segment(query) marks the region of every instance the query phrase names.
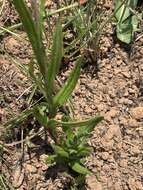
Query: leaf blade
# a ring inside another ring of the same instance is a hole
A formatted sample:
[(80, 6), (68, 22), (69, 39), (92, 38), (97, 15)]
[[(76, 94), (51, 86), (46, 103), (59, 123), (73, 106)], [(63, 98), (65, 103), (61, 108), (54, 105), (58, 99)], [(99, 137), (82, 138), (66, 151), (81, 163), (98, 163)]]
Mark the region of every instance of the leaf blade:
[(73, 169), (71, 170), (73, 170), (77, 172), (78, 173), (85, 175), (91, 175), (91, 171), (90, 171), (85, 167), (80, 164), (81, 163), (75, 162), (73, 163), (68, 165)]
[(41, 34), (38, 34), (37, 31), (36, 26), (34, 22), (31, 14), (26, 4), (23, 0), (19, 1), (15, 0), (12, 0), (13, 4), (19, 15), (23, 25), (25, 29), (31, 44), (36, 58), (41, 72), (44, 78), (45, 79), (47, 72), (47, 66), (46, 55), (43, 43), (42, 44)]
[(68, 152), (67, 152), (61, 147), (57, 145), (53, 145), (53, 148), (56, 154), (60, 155), (60, 156), (65, 158), (69, 158), (69, 156)]
[(63, 48), (63, 42), (62, 27), (60, 22), (57, 22), (56, 29), (54, 33), (53, 42), (53, 44), (51, 56), (51, 60), (48, 65), (48, 69), (47, 80), (48, 90), (49, 96), (52, 96), (54, 86), (54, 82), (56, 75), (57, 74), (59, 70), (60, 64), (62, 58)]
[(81, 58), (83, 57), (79, 58), (77, 62), (75, 67), (71, 73), (69, 77), (64, 85), (54, 98), (54, 103), (55, 107), (62, 106), (67, 100), (73, 91), (77, 83), (78, 79), (80, 75), (80, 73), (82, 61), (83, 59)]
[(103, 120), (103, 117), (102, 116), (98, 116), (94, 118), (93, 118), (80, 121), (76, 121), (64, 122), (56, 120), (53, 120), (55, 119), (48, 121), (54, 124), (51, 125), (61, 125), (65, 127), (81, 127), (93, 124), (95, 125), (99, 123), (99, 122)]

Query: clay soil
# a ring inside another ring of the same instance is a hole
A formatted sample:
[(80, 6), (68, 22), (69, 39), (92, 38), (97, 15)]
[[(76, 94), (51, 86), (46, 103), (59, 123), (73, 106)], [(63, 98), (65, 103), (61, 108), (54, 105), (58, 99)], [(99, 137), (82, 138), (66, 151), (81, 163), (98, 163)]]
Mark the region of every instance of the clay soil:
[[(73, 99), (76, 118), (86, 118), (100, 114), (104, 116), (104, 121), (97, 126), (93, 133), (93, 135), (89, 142), (95, 150), (86, 161), (87, 167), (93, 172), (92, 176), (87, 177), (86, 182), (86, 190), (143, 190), (143, 36), (136, 34), (134, 43), (128, 46), (120, 43), (116, 40), (113, 26), (109, 24), (105, 34), (101, 37), (100, 55), (98, 59), (97, 65), (91, 64), (87, 64), (83, 69), (77, 86), (73, 95)], [(51, 169), (45, 162), (46, 155), (48, 154), (50, 148), (42, 138), (37, 136), (28, 147), (20, 139), (26, 137), (26, 131), (25, 129), (28, 125), (28, 133), (34, 129), (34, 133), (36, 133), (35, 122), (30, 120), (18, 126), (13, 130), (8, 133), (8, 137), (6, 137), (7, 143), (12, 145), (5, 147), (5, 152), (0, 163), (0, 171), (5, 177), (9, 185), (10, 189), (27, 190), (67, 190), (70, 177), (63, 174), (60, 168)], [(32, 51), (25, 33), (21, 30), (15, 31), (20, 37), (19, 39), (10, 34), (4, 34), (0, 36), (0, 120), (1, 124), (18, 114), (28, 106), (27, 101), (31, 90), (32, 84), (23, 73), (21, 73), (11, 58), (11, 56), (17, 59), (21, 64), (25, 65), (32, 56)], [(0, 19), (0, 25), (17, 23), (18, 18), (12, 8), (6, 3), (2, 16)], [(68, 76), (70, 68), (66, 68), (61, 73), (61, 79)], [(2, 126), (0, 129), (0, 135), (3, 136), (5, 130)], [(0, 142), (3, 143), (3, 137)], [(16, 144), (19, 140), (20, 144)]]

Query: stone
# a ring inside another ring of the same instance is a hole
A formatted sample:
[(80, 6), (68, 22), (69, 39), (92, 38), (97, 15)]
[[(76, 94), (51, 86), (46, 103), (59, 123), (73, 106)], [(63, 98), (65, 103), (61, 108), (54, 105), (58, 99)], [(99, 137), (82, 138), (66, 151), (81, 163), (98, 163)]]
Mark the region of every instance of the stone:
[(120, 117), (120, 125), (128, 126), (128, 120), (126, 118), (122, 117)]
[(30, 164), (26, 164), (25, 167), (26, 171), (27, 171), (34, 174), (35, 173), (37, 172), (37, 168), (34, 166)]
[(107, 121), (111, 121), (112, 119), (112, 118), (116, 117), (117, 113), (118, 115), (118, 110), (114, 108), (113, 108), (105, 114), (104, 119)]
[(112, 150), (114, 145), (114, 140), (113, 139), (111, 140), (107, 140), (103, 138), (102, 139), (101, 143), (104, 148), (104, 149), (108, 150)]
[(119, 126), (115, 125), (110, 125), (108, 130), (104, 137), (105, 139), (105, 140), (109, 141), (109, 140), (113, 139), (114, 136), (118, 136), (119, 137), (120, 136), (121, 138), (121, 132)]
[(93, 112), (93, 110), (88, 106), (85, 107), (85, 112), (88, 114)]
[(121, 159), (119, 165), (124, 168), (126, 168), (128, 163), (127, 164), (127, 160), (126, 159), (122, 159), (122, 161)]
[(22, 169), (21, 171), (21, 166), (19, 165), (14, 169), (13, 174), (13, 178), (12, 185), (17, 189), (21, 186), (24, 180), (24, 170)]
[(137, 120), (135, 119), (130, 118), (128, 121), (129, 128), (130, 127), (131, 127), (135, 128), (139, 126)]
[(133, 119), (134, 119), (138, 120), (143, 119), (143, 107), (135, 107), (137, 108), (132, 108), (130, 111), (130, 113)]
[(129, 72), (122, 72), (122, 75), (127, 78), (129, 78), (127, 79), (131, 78), (131, 76)]
[(101, 184), (96, 178), (95, 176), (89, 176), (88, 178), (87, 176), (86, 184), (87, 182), (88, 189), (93, 190), (103, 190), (103, 188)]
[(101, 156), (103, 160), (108, 160), (109, 156), (109, 153), (107, 152), (103, 152)]
[(105, 105), (102, 103), (98, 105), (97, 104), (97, 108), (99, 112), (104, 110), (105, 109)]
[(139, 190), (143, 189), (143, 185), (141, 181), (136, 181), (136, 189)]
[(116, 182), (114, 186), (114, 190), (123, 190), (121, 183), (122, 182)]
[(134, 146), (133, 148), (132, 146), (130, 153), (135, 156), (136, 155), (140, 154), (140, 152), (141, 152), (139, 147), (138, 146)]
[(132, 190), (136, 190), (135, 179), (130, 177), (128, 181), (129, 189)]

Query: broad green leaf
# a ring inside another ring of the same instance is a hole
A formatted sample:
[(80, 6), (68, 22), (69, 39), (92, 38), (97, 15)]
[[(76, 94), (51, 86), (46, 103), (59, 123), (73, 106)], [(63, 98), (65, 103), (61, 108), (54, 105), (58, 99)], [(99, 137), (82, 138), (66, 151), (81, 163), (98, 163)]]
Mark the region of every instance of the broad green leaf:
[[(122, 22), (126, 20), (131, 14), (129, 7), (130, 8), (135, 9), (137, 5), (138, 0), (127, 0), (123, 2), (122, 0), (115, 0), (115, 15), (118, 21), (118, 22)], [(117, 10), (119, 11), (116, 11)]]
[(130, 14), (130, 12), (127, 6), (128, 0), (127, 0), (125, 5), (125, 1), (123, 4), (123, 1), (119, 0), (115, 0), (115, 16), (117, 19), (118, 23), (123, 21), (128, 18), (128, 17)]
[(130, 22), (131, 23), (123, 23), (119, 25), (117, 25), (117, 38), (121, 41), (128, 44), (132, 41), (133, 37), (133, 31), (131, 22), (131, 18), (130, 20), (126, 20)]
[(61, 147), (57, 145), (53, 145), (53, 150), (54, 148), (55, 153), (62, 157), (67, 158), (69, 158), (69, 156), (68, 152), (67, 152)]
[(72, 169), (73, 170), (77, 172), (78, 173), (85, 175), (91, 175), (91, 171), (90, 171), (85, 167), (80, 164), (81, 163), (75, 162), (71, 164), (70, 162), (69, 165)]
[(53, 44), (51, 56), (51, 60), (48, 65), (47, 83), (48, 87), (48, 92), (49, 96), (53, 97), (52, 96), (52, 94), (54, 89), (54, 85), (56, 74), (57, 74), (59, 70), (60, 64), (62, 58), (63, 48), (63, 40), (62, 31), (62, 27), (60, 22), (57, 22), (56, 29), (54, 33), (53, 42)]
[(80, 72), (82, 61), (84, 59), (80, 58), (79, 58), (77, 62), (75, 67), (71, 73), (69, 77), (64, 85), (58, 93), (54, 98), (54, 103), (55, 107), (60, 106), (61, 106), (65, 103), (72, 93), (77, 83), (80, 73)]
[(135, 24), (135, 19), (133, 18), (135, 15), (133, 16), (131, 11), (130, 8), (135, 9), (137, 5), (138, 0), (127, 0), (124, 2), (120, 0), (116, 0), (115, 3), (115, 16), (117, 20), (118, 23), (117, 24), (116, 33), (117, 31), (117, 38), (121, 41), (128, 44), (133, 40), (133, 35), (136, 30), (138, 23), (136, 22)]
[(133, 31), (138, 31), (138, 27), (139, 21), (142, 21), (143, 17), (143, 12), (136, 15), (133, 15), (132, 17), (132, 21)]

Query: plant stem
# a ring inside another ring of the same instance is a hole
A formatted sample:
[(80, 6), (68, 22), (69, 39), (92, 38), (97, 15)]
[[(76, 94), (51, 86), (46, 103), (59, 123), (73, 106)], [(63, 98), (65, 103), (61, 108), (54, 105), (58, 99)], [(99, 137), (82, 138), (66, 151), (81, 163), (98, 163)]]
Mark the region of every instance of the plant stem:
[(52, 12), (48, 13), (47, 16), (53, 16), (53, 15), (61, 12), (75, 7), (79, 6), (79, 4), (77, 2), (73, 4), (66, 7), (61, 8)]

